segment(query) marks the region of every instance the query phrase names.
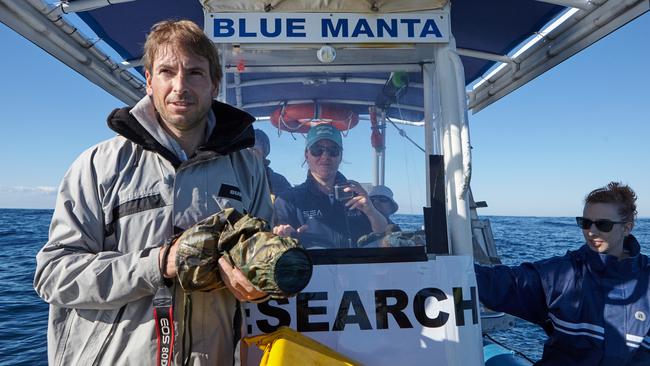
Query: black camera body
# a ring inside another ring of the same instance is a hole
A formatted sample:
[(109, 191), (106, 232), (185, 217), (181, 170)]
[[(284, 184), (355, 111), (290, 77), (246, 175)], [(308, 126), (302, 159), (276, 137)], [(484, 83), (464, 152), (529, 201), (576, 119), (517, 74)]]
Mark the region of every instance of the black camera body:
[(351, 191), (347, 192), (343, 189), (350, 186), (346, 184), (338, 185), (339, 184), (335, 185), (334, 186), (334, 196), (337, 201), (344, 202), (354, 197), (354, 191)]

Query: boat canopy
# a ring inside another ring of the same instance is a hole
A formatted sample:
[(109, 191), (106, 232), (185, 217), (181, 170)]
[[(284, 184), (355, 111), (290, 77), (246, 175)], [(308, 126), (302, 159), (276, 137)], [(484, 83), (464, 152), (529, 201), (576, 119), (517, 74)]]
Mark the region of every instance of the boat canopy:
[[(125, 103), (132, 106), (144, 93), (141, 65), (142, 48), (146, 33), (156, 22), (171, 18), (189, 18), (204, 27), (205, 12), (311, 12), (386, 13), (420, 11), (433, 11), (438, 8), (450, 8), (449, 24), (463, 65), (470, 109), (476, 112), (504, 96), (648, 10), (650, 2), (646, 0), (540, 0), (536, 1), (506, 0), (496, 2), (468, 0), (449, 3), (443, 0), (356, 1), (262, 0), (258, 1), (216, 0), (190, 1), (163, 0), (72, 0), (59, 2), (36, 0), (14, 1), (0, 0), (0, 20)], [(329, 83), (340, 92), (341, 82), (354, 86), (340, 96), (363, 110), (376, 101), (377, 92), (367, 93), (368, 86), (386, 82), (393, 71), (409, 71), (409, 88), (398, 103), (388, 111), (388, 116), (413, 121), (421, 121), (423, 104), (420, 92), (413, 92), (422, 82), (421, 72), (391, 66), (392, 62), (416, 66), (425, 61), (434, 45), (397, 44), (343, 45), (334, 47), (341, 51), (333, 64), (338, 65), (355, 58), (366, 50), (379, 48), (382, 65), (368, 69), (373, 74), (353, 73), (331, 66), (327, 74), (309, 76), (298, 83), (291, 83), (289, 78), (301, 78), (300, 68), (296, 66), (290, 76), (279, 72), (265, 73), (259, 67), (254, 74), (249, 72), (256, 61), (269, 67), (278, 60), (273, 52), (258, 45), (241, 46), (240, 51), (249, 47), (245, 64), (234, 58), (226, 65), (228, 89), (235, 91), (226, 99), (257, 116), (268, 116), (279, 102), (273, 91), (281, 83), (306, 99), (326, 99), (332, 90), (319, 88), (322, 94), (310, 94), (307, 89), (310, 83)], [(302, 59), (292, 57), (302, 52), (314, 59), (315, 49), (293, 45), (294, 52), (290, 57), (283, 53), (286, 64), (298, 66)], [(65, 15), (74, 12), (97, 35), (86, 36), (68, 21)]]

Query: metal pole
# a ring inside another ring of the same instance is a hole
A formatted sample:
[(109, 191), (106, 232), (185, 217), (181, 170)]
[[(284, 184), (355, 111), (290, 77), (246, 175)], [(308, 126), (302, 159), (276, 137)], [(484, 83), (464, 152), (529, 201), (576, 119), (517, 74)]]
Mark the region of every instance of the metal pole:
[(374, 180), (373, 178), (373, 185), (375, 186), (379, 184), (379, 153), (376, 149), (372, 148), (375, 150), (374, 156), (373, 173)]
[(380, 162), (379, 169), (379, 179), (378, 184), (385, 185), (385, 161), (386, 151), (385, 153), (386, 145), (385, 140), (386, 136), (385, 132), (386, 122), (386, 112), (382, 109), (380, 117), (378, 121), (378, 126), (379, 130), (383, 136), (384, 140), (384, 144), (383, 149), (379, 151), (380, 158), (379, 161)]
[[(227, 45), (222, 45), (220, 52), (220, 57), (222, 72), (222, 78), (219, 93), (217, 97), (217, 100), (223, 103), (227, 103), (227, 91), (228, 87), (227, 82), (227, 74), (226, 61)], [(236, 73), (238, 70), (233, 71)]]
[(378, 118), (377, 113), (378, 115), (379, 111), (377, 107), (373, 105), (369, 107), (368, 112), (369, 110), (369, 117), (371, 128), (371, 132), (370, 137), (371, 141), (371, 145), (374, 151), (373, 158), (373, 185), (375, 186), (379, 184), (379, 152), (372, 142), (374, 134), (374, 128), (377, 122)]
[(434, 74), (435, 70), (434, 65), (430, 63), (424, 64), (422, 69), (423, 75), (423, 86), (424, 108), (425, 138), (425, 165), (427, 181), (426, 188), (426, 203), (427, 207), (431, 207), (431, 200), (432, 194), (431, 190), (430, 173), (429, 159), (428, 157), (434, 153), (434, 139), (433, 141), (434, 131), (433, 119), (434, 113), (434, 99), (433, 95), (434, 83)]
[(449, 44), (440, 45), (436, 48), (435, 61), (436, 84), (440, 98), (440, 116), (446, 179), (446, 183), (449, 236), (452, 254), (473, 256), (471, 226), (468, 195), (469, 187), (469, 180), (471, 172), (469, 139), (463, 69), (458, 55), (455, 50), (455, 40), (451, 38)]

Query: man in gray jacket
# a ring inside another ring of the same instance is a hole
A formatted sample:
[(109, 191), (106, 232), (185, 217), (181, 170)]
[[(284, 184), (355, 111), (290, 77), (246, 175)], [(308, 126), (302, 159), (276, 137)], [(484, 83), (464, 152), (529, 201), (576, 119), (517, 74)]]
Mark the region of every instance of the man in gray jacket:
[(153, 27), (146, 41), (144, 59), (147, 95), (132, 108), (117, 109), (108, 117), (108, 125), (119, 135), (87, 150), (74, 162), (61, 183), (47, 243), (38, 254), (34, 286), (39, 295), (50, 304), (48, 336), (49, 365), (151, 365), (182, 364), (186, 361), (193, 365), (232, 365), (234, 348), (240, 324), (236, 321), (238, 302), (263, 298), (266, 294), (255, 289), (239, 270), (220, 260), (220, 276), (228, 288), (187, 294), (175, 284), (177, 244), (170, 238), (208, 216), (229, 207), (269, 221), (272, 209), (263, 163), (249, 148), (254, 144), (253, 117), (231, 106), (214, 101), (222, 76), (216, 49), (198, 26), (190, 21), (161, 22)]

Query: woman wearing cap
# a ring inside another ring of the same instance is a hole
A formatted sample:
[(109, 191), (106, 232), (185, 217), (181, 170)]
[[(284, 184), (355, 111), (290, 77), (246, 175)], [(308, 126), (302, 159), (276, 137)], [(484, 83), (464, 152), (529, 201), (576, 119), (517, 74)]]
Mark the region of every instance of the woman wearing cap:
[[(328, 124), (321, 124), (311, 128), (306, 138), (305, 160), (309, 168), (306, 181), (302, 184), (284, 191), (275, 199), (274, 234), (297, 237), (305, 248), (349, 248), (356, 247), (356, 242), (361, 236), (374, 232), (384, 232), (388, 224), (386, 217), (376, 209), (359, 183), (347, 179), (338, 171), (343, 151), (341, 134), (336, 128)], [(345, 193), (354, 195), (346, 198)]]

